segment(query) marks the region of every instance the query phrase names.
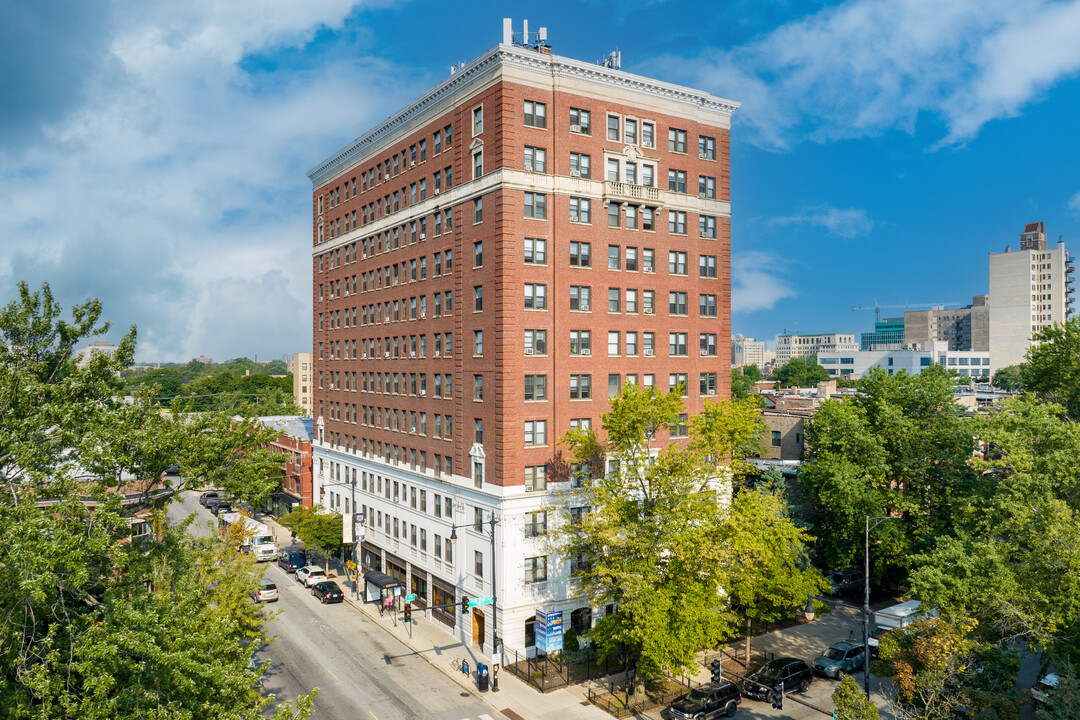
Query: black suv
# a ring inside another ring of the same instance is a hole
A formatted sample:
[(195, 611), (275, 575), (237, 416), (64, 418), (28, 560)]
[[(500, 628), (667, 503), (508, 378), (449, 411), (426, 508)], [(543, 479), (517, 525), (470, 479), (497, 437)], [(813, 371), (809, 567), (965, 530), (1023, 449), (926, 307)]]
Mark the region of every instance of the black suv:
[(300, 551), (283, 551), (279, 553), (278, 562), (279, 566), (288, 573), (292, 573), (308, 564), (307, 553)]
[(738, 687), (732, 682), (722, 681), (702, 685), (676, 701), (660, 714), (666, 720), (706, 720), (724, 715), (728, 717), (734, 716), (741, 697)]
[(805, 661), (790, 657), (774, 659), (766, 663), (748, 676), (748, 680), (744, 681), (742, 691), (744, 695), (758, 700), (769, 701), (774, 693), (782, 688), (785, 693), (796, 690), (803, 692), (807, 690), (813, 678), (813, 673), (810, 667)]

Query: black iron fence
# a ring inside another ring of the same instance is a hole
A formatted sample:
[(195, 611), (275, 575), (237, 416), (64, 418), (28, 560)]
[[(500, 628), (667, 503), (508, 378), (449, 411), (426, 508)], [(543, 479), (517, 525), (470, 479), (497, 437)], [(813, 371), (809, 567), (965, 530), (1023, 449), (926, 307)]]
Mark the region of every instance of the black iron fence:
[(690, 678), (674, 679), (663, 679), (647, 681), (642, 685), (642, 692), (631, 694), (630, 689), (622, 682), (609, 681), (606, 688), (588, 688), (587, 697), (589, 701), (615, 718), (625, 718), (667, 707), (690, 690), (702, 684)]
[(625, 672), (627, 666), (615, 656), (599, 658), (594, 650), (588, 648), (577, 652), (562, 652), (555, 654), (530, 657), (513, 650), (504, 650), (504, 668), (541, 692), (546, 692), (571, 685), (608, 677), (612, 675)]

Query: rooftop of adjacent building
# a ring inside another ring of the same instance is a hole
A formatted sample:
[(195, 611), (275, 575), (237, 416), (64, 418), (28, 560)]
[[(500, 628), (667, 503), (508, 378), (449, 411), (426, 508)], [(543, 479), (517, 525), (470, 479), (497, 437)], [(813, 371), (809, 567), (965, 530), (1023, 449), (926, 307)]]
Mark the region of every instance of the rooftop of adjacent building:
[(308, 441), (313, 441), (313, 418), (305, 416), (264, 416), (257, 419), (263, 425), (295, 438)]

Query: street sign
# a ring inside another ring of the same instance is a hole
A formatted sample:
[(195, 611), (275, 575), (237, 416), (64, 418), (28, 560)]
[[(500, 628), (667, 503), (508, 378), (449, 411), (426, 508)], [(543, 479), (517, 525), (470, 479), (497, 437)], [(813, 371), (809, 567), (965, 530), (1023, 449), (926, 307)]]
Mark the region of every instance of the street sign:
[(407, 602), (411, 602), (415, 600), (416, 599), (416, 595), (415, 593), (411, 593), (405, 596), (406, 603)]
[(535, 617), (535, 645), (538, 650), (545, 652), (556, 652), (562, 649), (563, 639), (562, 612), (547, 613), (539, 610)]
[(471, 599), (467, 602), (469, 607), (475, 607), (490, 604), (494, 602), (493, 596), (487, 596), (479, 598)]

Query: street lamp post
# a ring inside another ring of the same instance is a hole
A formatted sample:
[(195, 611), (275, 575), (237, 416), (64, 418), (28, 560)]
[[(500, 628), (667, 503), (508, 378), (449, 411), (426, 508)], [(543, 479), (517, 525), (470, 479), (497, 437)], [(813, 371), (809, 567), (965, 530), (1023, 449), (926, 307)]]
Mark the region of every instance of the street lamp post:
[[(496, 563), (496, 549), (495, 526), (500, 522), (492, 509), (488, 522), (490, 531), (491, 551), (492, 583), (492, 654), (493, 658), (498, 656), (500, 651), (499, 638), (497, 631), (497, 586)], [(451, 528), (450, 542), (455, 544), (457, 540), (456, 529), (465, 525), (460, 526), (455, 524)], [(492, 691), (498, 691), (497, 670), (493, 669), (492, 678)]]
[[(893, 516), (882, 516), (876, 517), (866, 516), (864, 567), (864, 602), (862, 607), (863, 621), (864, 661), (864, 693), (868, 699), (870, 695), (870, 648), (869, 644), (870, 634), (870, 620), (871, 616), (870, 605), (870, 580), (869, 557), (869, 536), (870, 530), (885, 521), (899, 519)], [(875, 521), (873, 525), (870, 524), (871, 520)]]
[(348, 519), (352, 525), (351, 536), (353, 540), (352, 557), (354, 567), (353, 570), (353, 587), (354, 601), (359, 600), (358, 589), (359, 576), (358, 549), (359, 539), (357, 535), (356, 518), (357, 516), (355, 495), (356, 491), (356, 480), (355, 473), (351, 479), (351, 508), (352, 516)]

